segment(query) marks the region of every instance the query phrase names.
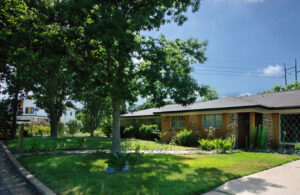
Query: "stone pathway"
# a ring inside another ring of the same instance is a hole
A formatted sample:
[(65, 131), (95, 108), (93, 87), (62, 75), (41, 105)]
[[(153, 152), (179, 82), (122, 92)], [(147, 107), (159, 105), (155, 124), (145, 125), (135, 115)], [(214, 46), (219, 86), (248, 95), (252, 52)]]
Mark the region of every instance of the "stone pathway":
[(30, 195), (35, 194), (31, 187), (26, 182), (16, 171), (12, 165), (9, 162), (5, 155), (4, 151), (0, 148), (0, 195)]

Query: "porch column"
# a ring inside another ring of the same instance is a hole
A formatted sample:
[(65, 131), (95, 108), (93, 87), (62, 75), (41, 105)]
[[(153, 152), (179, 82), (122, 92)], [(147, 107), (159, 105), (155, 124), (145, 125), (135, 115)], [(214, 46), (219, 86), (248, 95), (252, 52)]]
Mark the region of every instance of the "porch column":
[(255, 127), (255, 112), (250, 112), (249, 115), (249, 122), (250, 134), (252, 130), (253, 131)]
[(255, 112), (250, 112), (249, 115), (249, 124), (250, 140), (249, 138), (250, 142), (250, 148), (253, 147), (254, 147), (255, 141), (255, 137), (252, 135), (255, 135)]
[(279, 130), (280, 132), (279, 127), (279, 114), (277, 113), (273, 113), (272, 115), (273, 131), (273, 139), (272, 143), (274, 147), (278, 147), (279, 145)]

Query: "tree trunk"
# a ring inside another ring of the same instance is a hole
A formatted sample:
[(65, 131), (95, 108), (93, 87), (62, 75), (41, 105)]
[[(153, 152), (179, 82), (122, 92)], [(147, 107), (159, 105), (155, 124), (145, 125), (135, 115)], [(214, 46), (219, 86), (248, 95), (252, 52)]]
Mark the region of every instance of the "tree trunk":
[(94, 130), (90, 130), (90, 137), (94, 137)]
[(57, 138), (57, 134), (58, 136), (57, 131), (58, 124), (57, 115), (56, 117), (55, 113), (51, 113), (49, 114), (50, 122), (50, 127), (51, 129), (50, 136), (54, 138)]
[(120, 134), (120, 99), (116, 98), (114, 98), (112, 99), (113, 115), (113, 122), (112, 139), (112, 151), (110, 151), (114, 154), (115, 153), (121, 153), (121, 146), (120, 141), (121, 143)]
[(12, 109), (13, 113), (13, 117), (11, 129), (11, 138), (14, 139), (16, 135), (17, 122), (18, 106), (18, 93), (15, 93), (14, 96), (12, 108), (14, 109)]

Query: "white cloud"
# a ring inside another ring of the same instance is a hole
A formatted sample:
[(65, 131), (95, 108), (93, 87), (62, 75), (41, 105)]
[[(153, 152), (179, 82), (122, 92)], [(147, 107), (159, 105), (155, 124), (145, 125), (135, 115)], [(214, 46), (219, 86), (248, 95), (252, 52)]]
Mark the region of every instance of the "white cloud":
[(247, 92), (243, 93), (241, 93), (237, 96), (240, 97), (253, 95), (251, 93)]
[(267, 67), (262, 69), (258, 69), (258, 72), (263, 74), (261, 75), (263, 76), (279, 76), (283, 74), (283, 69), (280, 65), (276, 64), (278, 65), (270, 65)]

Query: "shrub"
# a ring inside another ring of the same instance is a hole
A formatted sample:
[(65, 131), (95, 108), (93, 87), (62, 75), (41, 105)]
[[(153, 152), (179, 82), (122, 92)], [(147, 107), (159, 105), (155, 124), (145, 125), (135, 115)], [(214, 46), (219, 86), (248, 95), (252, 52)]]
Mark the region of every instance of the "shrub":
[(65, 126), (64, 122), (60, 121), (59, 120), (57, 130), (59, 135), (63, 135), (66, 130), (66, 126)]
[(159, 138), (160, 131), (157, 124), (151, 125), (144, 125), (144, 124), (139, 128), (138, 137), (142, 139), (153, 140)]
[(214, 142), (210, 140), (204, 139), (200, 139), (202, 140), (198, 140), (198, 142), (200, 146), (201, 149), (204, 150), (213, 150), (215, 145), (214, 146)]
[(137, 138), (138, 136), (138, 128), (135, 127), (131, 125), (130, 126), (125, 128), (124, 131), (125, 138), (126, 137), (130, 137), (128, 138), (132, 137)]
[(185, 129), (181, 131), (177, 134), (178, 144), (178, 145), (185, 146), (193, 146), (197, 144), (197, 143), (196, 139), (192, 133), (192, 131), (190, 130)]
[(82, 128), (82, 124), (81, 121), (75, 120), (69, 120), (66, 124), (68, 128), (68, 132), (71, 134), (75, 134), (77, 132)]
[(102, 121), (102, 125), (101, 123), (103, 133), (108, 137), (111, 137), (112, 131), (112, 117), (107, 117)]
[(50, 134), (50, 126), (34, 125), (28, 125), (30, 126), (25, 126), (24, 129), (24, 131), (26, 131), (28, 135), (42, 136), (48, 134)]
[(300, 143), (296, 143), (298, 144), (295, 144), (294, 148), (296, 153), (300, 153)]
[(108, 166), (120, 171), (125, 165), (127, 163), (132, 160), (131, 155), (130, 153), (124, 153), (126, 154), (118, 153), (114, 153), (116, 154), (111, 154), (109, 158), (106, 162), (108, 163)]
[(217, 139), (213, 140), (215, 150), (218, 152), (222, 153), (226, 153), (226, 151), (228, 151), (232, 149), (232, 144), (231, 140), (227, 139)]

